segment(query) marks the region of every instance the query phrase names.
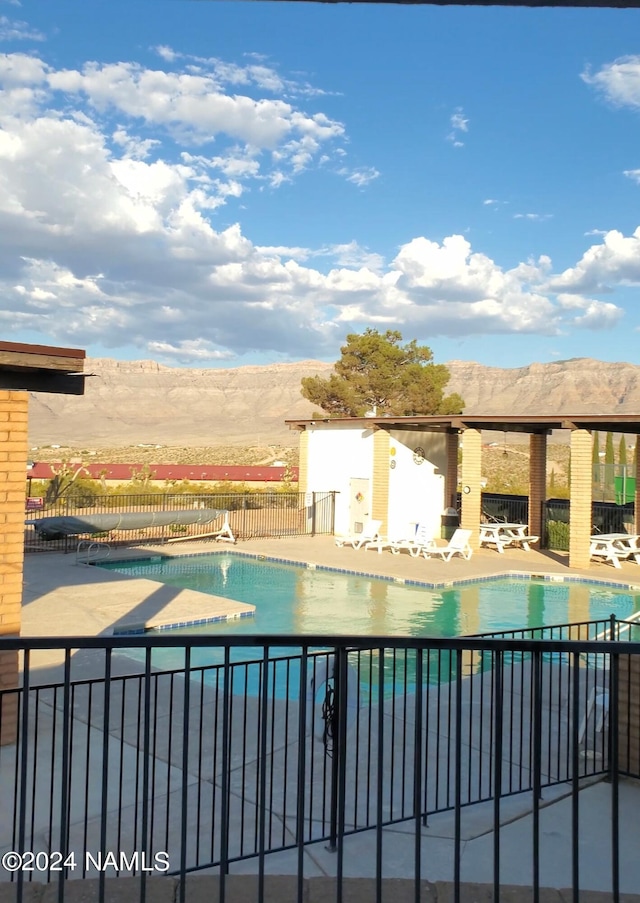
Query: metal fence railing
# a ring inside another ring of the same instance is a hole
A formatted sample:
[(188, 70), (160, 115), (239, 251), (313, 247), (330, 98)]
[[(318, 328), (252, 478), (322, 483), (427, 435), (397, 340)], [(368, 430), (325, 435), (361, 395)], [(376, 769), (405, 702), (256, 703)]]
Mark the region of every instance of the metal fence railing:
[[(105, 513), (133, 513), (212, 508), (227, 511), (230, 527), (236, 539), (305, 535), (332, 534), (334, 529), (335, 492), (304, 493), (276, 491), (270, 492), (181, 494), (175, 493), (144, 493), (128, 495), (76, 496), (61, 499), (44, 509), (28, 511), (27, 520), (37, 520), (44, 517), (77, 516)], [(221, 526), (222, 521), (212, 524), (154, 526), (136, 530), (116, 531), (95, 538), (103, 539), (111, 544), (160, 541), (209, 535)], [(53, 539), (43, 539), (33, 527), (28, 526), (25, 532), (25, 550), (30, 551), (75, 549), (79, 540), (90, 538), (91, 534), (81, 534)]]
[[(337, 854), (326, 862), (340, 900), (348, 839), (358, 833), (371, 843), (358, 867), (375, 880), (377, 900), (388, 873), (390, 828), (403, 831), (405, 851), (412, 850), (405, 877), (414, 879), (419, 899), (420, 880), (429, 879), (434, 857), (425, 855), (430, 818), (450, 813), (452, 845), (450, 876), (458, 900), (462, 881), (476, 880), (462, 863), (465, 812), (485, 820), (496, 901), (500, 899), (502, 809), (508, 796), (525, 798), (532, 815), (533, 832), (520, 851), (522, 874), (536, 899), (548, 880), (542, 855), (541, 800), (543, 788), (566, 785), (572, 812), (570, 850), (559, 885), (580, 894), (583, 843), (599, 831), (599, 875), (617, 901), (625, 866), (619, 855), (620, 774), (640, 775), (636, 748), (619, 740), (637, 730), (640, 706), (636, 691), (640, 644), (621, 637), (617, 622), (606, 621), (495, 637), (428, 638), (247, 636), (214, 638), (199, 636), (0, 639), (0, 656), (21, 655), (21, 686), (0, 690), (0, 776), (3, 804), (0, 849), (41, 855), (41, 872), (9, 872), (5, 856), (0, 881), (14, 881), (17, 902), (26, 899), (24, 883), (36, 879), (58, 882), (57, 899), (64, 903), (67, 878), (106, 877), (95, 865), (109, 850), (140, 855), (119, 863), (121, 874), (147, 875), (140, 862), (179, 879), (178, 899), (184, 899), (187, 873), (218, 868), (222, 900), (227, 876), (251, 859), (261, 888), (270, 856), (290, 852), (285, 872), (302, 878), (306, 850), (321, 841)], [(607, 776), (610, 807), (594, 827), (579, 820), (579, 794), (584, 781)], [(56, 680), (38, 669), (39, 652), (56, 648), (62, 653), (61, 677)], [(76, 668), (85, 674), (88, 660), (95, 674), (76, 680)], [(74, 868), (52, 862), (52, 849)], [(105, 886), (100, 882), (97, 899), (105, 900)], [(586, 639), (604, 634), (615, 641)]]
[[(546, 501), (543, 507), (543, 547), (558, 550), (569, 550), (569, 542), (570, 503), (568, 499), (551, 499)], [(635, 533), (634, 527), (635, 507), (633, 503), (622, 505), (603, 502), (592, 502), (592, 533)]]
[(529, 500), (527, 496), (517, 496), (483, 492), (481, 497), (482, 501), (482, 517), (484, 522), (500, 522), (524, 524), (528, 523), (529, 505)]

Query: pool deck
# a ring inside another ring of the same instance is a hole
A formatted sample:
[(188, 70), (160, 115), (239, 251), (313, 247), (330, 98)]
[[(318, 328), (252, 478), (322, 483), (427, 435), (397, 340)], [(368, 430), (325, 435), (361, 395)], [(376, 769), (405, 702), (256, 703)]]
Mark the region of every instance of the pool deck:
[[(250, 613), (254, 606), (195, 591), (179, 589), (144, 578), (124, 575), (93, 566), (77, 564), (75, 555), (53, 552), (27, 554), (25, 558), (22, 621), (22, 636), (93, 636), (136, 631), (162, 626), (191, 624), (196, 621), (238, 617)], [(414, 558), (404, 552), (398, 555), (336, 546), (332, 536), (251, 540), (231, 545), (209, 542), (191, 542), (114, 550), (110, 560), (233, 552), (400, 580), (421, 582), (442, 586), (456, 581), (479, 579), (514, 573), (586, 579), (640, 587), (640, 567), (634, 562), (624, 562), (619, 570), (605, 563), (595, 563), (588, 570), (569, 569), (566, 554), (508, 549), (503, 554), (484, 548), (475, 553), (470, 561), (457, 557), (446, 563), (439, 559)]]
[[(145, 579), (78, 564), (74, 554), (42, 553), (26, 555), (22, 636), (78, 636), (107, 635), (135, 624), (174, 623), (201, 617), (204, 609), (214, 616), (238, 615), (240, 604), (192, 591), (180, 590)], [(234, 547), (210, 542), (193, 542), (114, 551), (112, 558), (139, 558), (151, 555), (172, 556), (234, 551), (281, 560), (326, 566), (352, 572), (438, 584), (516, 573), (590, 579), (640, 587), (640, 568), (634, 563), (625, 563), (620, 570), (601, 563), (582, 571), (570, 569), (565, 554), (507, 549), (502, 555), (491, 549), (480, 549), (469, 562), (457, 558), (448, 563), (437, 560), (336, 547), (332, 537), (321, 536), (243, 541)], [(609, 887), (606, 866), (604, 826), (609, 825), (610, 787), (599, 781), (580, 792), (582, 888), (604, 891)], [(541, 841), (544, 857), (543, 886), (566, 889), (571, 880), (571, 807), (566, 788), (545, 792)], [(532, 828), (530, 800), (518, 798), (504, 804), (500, 837), (504, 883), (529, 885), (528, 852)], [(622, 891), (640, 894), (640, 858), (636, 855), (637, 814), (640, 803), (640, 782), (622, 781), (620, 788), (620, 831), (623, 872)], [(469, 831), (464, 836), (463, 880), (489, 883), (492, 879), (492, 814), (486, 807), (469, 811)], [(451, 880), (454, 847), (452, 816), (446, 813), (432, 819), (422, 838), (422, 857), (430, 881)], [(414, 845), (403, 826), (385, 829), (385, 878), (412, 875)], [(349, 837), (346, 848), (349, 875), (370, 875), (375, 847), (375, 831)], [(335, 856), (319, 845), (304, 851), (306, 876), (335, 875)], [(297, 866), (295, 851), (268, 856), (267, 867), (272, 874), (293, 874)], [(61, 655), (53, 651), (37, 654), (43, 678), (56, 679)], [(92, 662), (100, 658), (84, 654), (78, 676), (91, 676)], [(236, 874), (255, 872), (256, 862), (244, 862), (233, 869)], [(570, 900), (570, 895), (555, 890), (543, 899)], [(489, 888), (487, 894), (464, 899), (491, 899)], [(353, 899), (369, 899), (355, 894)], [(591, 898), (582, 891), (584, 901)]]

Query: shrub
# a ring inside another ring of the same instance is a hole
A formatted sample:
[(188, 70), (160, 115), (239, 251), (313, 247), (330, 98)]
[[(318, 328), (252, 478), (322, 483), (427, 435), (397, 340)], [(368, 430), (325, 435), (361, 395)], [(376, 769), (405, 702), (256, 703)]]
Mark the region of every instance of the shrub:
[(548, 521), (547, 526), (548, 546), (550, 549), (568, 551), (569, 549), (569, 538), (570, 528), (568, 523), (560, 521)]

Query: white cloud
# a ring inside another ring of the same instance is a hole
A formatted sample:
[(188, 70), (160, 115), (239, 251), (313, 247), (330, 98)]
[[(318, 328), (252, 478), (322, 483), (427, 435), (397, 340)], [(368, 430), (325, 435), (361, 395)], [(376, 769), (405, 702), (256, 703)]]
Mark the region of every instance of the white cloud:
[(569, 268), (549, 282), (549, 290), (558, 291), (583, 292), (610, 291), (613, 285), (631, 285), (640, 284), (640, 226), (632, 235), (626, 237), (616, 229), (606, 233), (601, 243), (593, 245), (587, 250), (575, 267)]
[(277, 246), (256, 246), (256, 252), (267, 257), (283, 257), (298, 260), (307, 260), (312, 254), (311, 249), (299, 247)]
[(517, 213), (512, 217), (515, 219), (524, 219), (532, 221), (544, 221), (552, 218), (552, 214), (525, 213)]
[[(631, 240), (609, 232), (610, 258), (600, 259), (595, 251), (553, 282), (550, 259), (542, 257), (505, 270), (461, 235), (451, 235), (438, 242), (420, 235), (405, 243), (390, 262), (354, 240), (313, 249), (281, 244), (274, 224), (268, 244), (255, 245), (235, 220), (233, 200), (248, 197), (252, 183), (268, 191), (322, 161), (322, 173), (337, 173), (359, 186), (379, 176), (375, 167), (349, 167), (344, 149), (345, 127), (321, 112), (307, 112), (280, 98), (263, 98), (260, 90), (277, 90), (279, 84), (264, 61), (252, 59), (249, 67), (189, 60), (166, 49), (158, 55), (181, 71), (150, 70), (131, 63), (85, 65), (82, 69), (59, 71), (33, 55), (0, 55), (0, 280), (2, 333), (8, 336), (23, 328), (47, 337), (49, 343), (117, 348), (126, 344), (177, 362), (218, 360), (256, 350), (309, 358), (332, 350), (345, 327), (377, 323), (406, 328), (415, 336), (521, 333), (557, 334), (569, 325), (598, 329), (620, 316), (618, 307), (595, 298), (602, 273), (613, 279), (631, 271), (634, 257), (640, 275), (640, 235)], [(469, 129), (461, 110), (451, 119), (458, 135)], [(221, 85), (233, 82), (243, 88), (226, 95)], [(226, 228), (214, 215), (226, 206)], [(590, 280), (597, 286), (584, 292), (579, 283)]]
[(351, 182), (359, 187), (363, 187), (376, 179), (380, 176), (380, 172), (373, 167), (369, 167), (361, 170), (355, 170), (346, 176), (347, 181)]
[(454, 147), (461, 147), (465, 144), (461, 139), (461, 133), (467, 133), (469, 120), (465, 116), (462, 108), (457, 108), (451, 116), (450, 121), (451, 132), (447, 136), (447, 140), (451, 142)]
[(156, 341), (148, 342), (146, 350), (154, 356), (168, 360), (175, 364), (181, 363), (193, 365), (199, 363), (208, 363), (213, 361), (232, 360), (234, 356), (231, 352), (215, 348), (212, 343), (201, 339), (190, 341), (183, 341), (176, 344), (169, 342)]
[(345, 267), (363, 268), (375, 272), (382, 272), (384, 265), (384, 261), (381, 255), (369, 251), (368, 249), (361, 247), (357, 241), (353, 240), (350, 242), (331, 246), (326, 250), (321, 253), (332, 255), (339, 265)]
[(5, 16), (0, 16), (0, 41), (19, 40), (28, 40), (40, 42), (45, 40), (45, 36), (37, 30), (32, 28), (25, 21), (13, 20)]
[(638, 184), (640, 184), (640, 169), (633, 170), (625, 170), (623, 174), (627, 177), (630, 178)]
[(604, 65), (593, 74), (588, 67), (581, 75), (582, 80), (592, 86), (610, 102), (615, 105), (634, 107), (640, 107), (640, 55), (630, 55), (616, 59), (610, 63)]

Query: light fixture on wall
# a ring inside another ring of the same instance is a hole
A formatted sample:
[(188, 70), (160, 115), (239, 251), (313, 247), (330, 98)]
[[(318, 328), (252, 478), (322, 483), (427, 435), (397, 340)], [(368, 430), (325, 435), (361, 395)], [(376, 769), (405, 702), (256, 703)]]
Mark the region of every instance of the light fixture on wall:
[(471, 491), (471, 487), (467, 485), (466, 485), (462, 487), (462, 492), (465, 494), (469, 494)]

